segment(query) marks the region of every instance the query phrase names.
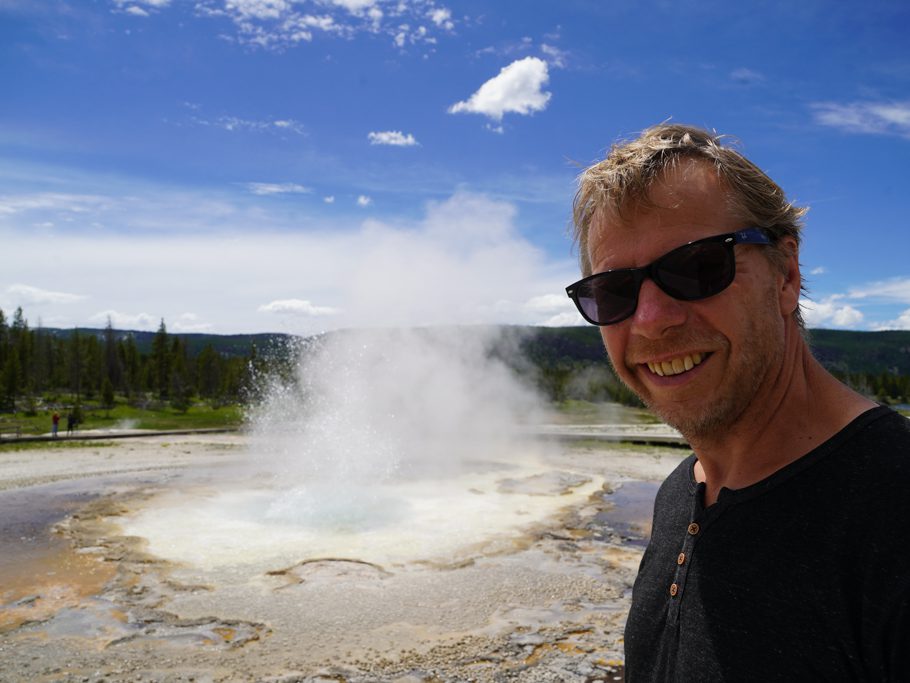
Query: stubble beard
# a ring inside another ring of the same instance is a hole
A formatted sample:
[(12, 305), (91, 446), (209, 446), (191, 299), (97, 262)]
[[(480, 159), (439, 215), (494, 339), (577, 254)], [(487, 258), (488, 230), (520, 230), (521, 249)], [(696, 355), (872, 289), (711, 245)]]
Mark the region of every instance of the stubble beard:
[[(754, 401), (768, 381), (768, 374), (780, 365), (784, 350), (778, 334), (771, 299), (762, 304), (762, 310), (747, 318), (748, 322), (740, 348), (733, 354), (729, 340), (719, 335), (699, 337), (705, 348), (723, 349), (728, 363), (721, 383), (711, 395), (698, 396), (676, 404), (658, 401), (643, 383), (636, 381), (634, 385), (624, 380), (627, 385), (655, 415), (667, 424), (676, 429), (689, 441), (713, 440), (721, 436), (733, 426)], [(662, 343), (663, 348), (696, 348), (701, 345), (689, 337), (670, 344)], [(635, 368), (629, 364), (630, 377), (635, 378)]]

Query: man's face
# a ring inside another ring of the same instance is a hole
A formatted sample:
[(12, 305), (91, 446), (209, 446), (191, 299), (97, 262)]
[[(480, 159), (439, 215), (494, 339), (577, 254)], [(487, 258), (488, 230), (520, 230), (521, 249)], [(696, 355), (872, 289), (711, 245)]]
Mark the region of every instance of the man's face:
[[(760, 250), (767, 246), (736, 246), (736, 277), (730, 287), (710, 298), (691, 302), (679, 301), (666, 294), (649, 278), (642, 284), (635, 314), (622, 322), (600, 328), (606, 348), (619, 377), (664, 421), (680, 430), (687, 438), (709, 437), (732, 425), (753, 402), (760, 403), (777, 376), (783, 359), (785, 332), (784, 276), (770, 264)], [(588, 249), (594, 272), (647, 265), (669, 251), (688, 242), (749, 227), (737, 219), (729, 207), (721, 184), (709, 164), (689, 160), (657, 182), (649, 194), (654, 207), (643, 208), (623, 218), (613, 215), (600, 216), (593, 226)]]

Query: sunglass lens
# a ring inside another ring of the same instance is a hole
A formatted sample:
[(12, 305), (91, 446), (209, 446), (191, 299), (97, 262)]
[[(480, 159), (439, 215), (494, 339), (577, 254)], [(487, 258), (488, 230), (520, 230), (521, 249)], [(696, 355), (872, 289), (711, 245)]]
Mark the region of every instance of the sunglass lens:
[(578, 294), (578, 304), (588, 319), (598, 324), (608, 324), (617, 322), (629, 316), (634, 310), (637, 302), (638, 282), (633, 272), (616, 271), (602, 274), (588, 281), (579, 287)]
[(735, 275), (735, 257), (731, 245), (718, 242), (709, 242), (699, 244), (687, 245), (668, 254), (655, 264), (654, 275), (655, 279), (664, 291), (676, 298), (684, 300), (696, 300), (713, 296), (729, 286)]

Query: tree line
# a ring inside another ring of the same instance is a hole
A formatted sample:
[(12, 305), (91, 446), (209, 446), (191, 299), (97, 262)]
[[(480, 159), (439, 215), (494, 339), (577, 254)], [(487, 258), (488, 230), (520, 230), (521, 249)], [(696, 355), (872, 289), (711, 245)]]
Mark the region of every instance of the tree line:
[[(301, 340), (285, 339), (283, 348), (263, 340), (267, 352), (261, 354), (251, 339), (247, 351), (225, 352), (211, 343), (193, 345), (198, 351), (190, 352), (185, 337), (168, 333), (163, 319), (150, 344), (138, 345), (133, 333), (114, 331), (110, 319), (103, 330), (50, 330), (30, 327), (20, 306), (9, 320), (0, 308), (0, 412), (34, 412), (39, 403), (78, 405), (84, 401), (112, 408), (117, 396), (138, 407), (169, 405), (184, 412), (198, 399), (216, 407), (255, 401), (269, 374), (278, 373), (286, 381), (293, 376)], [(533, 328), (521, 345), (517, 360), (512, 345), (492, 351), (518, 373), (533, 381), (544, 396), (556, 402), (569, 399), (618, 402), (628, 405), (640, 405), (638, 398), (618, 380), (604, 354), (600, 338), (588, 328)], [(843, 354), (834, 362), (822, 360), (835, 375), (863, 394), (884, 403), (910, 403), (910, 377), (891, 361), (876, 371), (851, 372)], [(856, 333), (828, 339), (827, 356), (859, 345), (867, 348), (869, 344)]]
[(246, 356), (229, 356), (218, 353), (210, 343), (194, 356), (188, 353), (186, 342), (178, 335), (169, 334), (163, 319), (154, 337), (149, 352), (141, 352), (132, 333), (117, 333), (109, 320), (103, 331), (51, 331), (40, 327), (30, 328), (20, 306), (9, 320), (0, 308), (0, 412), (33, 411), (39, 398), (51, 403), (69, 403), (77, 405), (84, 401), (94, 401), (105, 407), (112, 407), (118, 394), (134, 405), (144, 407), (153, 402), (169, 404), (179, 410), (186, 411), (197, 397), (218, 406), (245, 401), (252, 384), (251, 377), (257, 364), (257, 352), (254, 345)]

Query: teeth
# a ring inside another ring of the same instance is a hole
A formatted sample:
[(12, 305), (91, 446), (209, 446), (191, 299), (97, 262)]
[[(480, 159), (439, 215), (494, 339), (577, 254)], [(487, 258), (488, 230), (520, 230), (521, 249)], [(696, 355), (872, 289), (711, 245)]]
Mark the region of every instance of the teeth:
[(652, 362), (648, 362), (647, 365), (652, 372), (660, 376), (673, 376), (690, 370), (701, 363), (705, 357), (700, 353), (694, 353), (682, 357), (674, 358), (670, 361)]

